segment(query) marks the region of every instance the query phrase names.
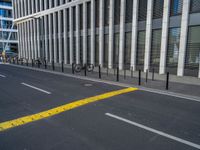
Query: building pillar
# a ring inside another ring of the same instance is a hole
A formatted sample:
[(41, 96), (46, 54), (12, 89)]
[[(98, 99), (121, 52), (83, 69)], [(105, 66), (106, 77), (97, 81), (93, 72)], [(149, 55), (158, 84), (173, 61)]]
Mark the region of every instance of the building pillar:
[(40, 24), (41, 26), (40, 21), (42, 22), (42, 18), (38, 18), (36, 19), (37, 31), (37, 48), (38, 58), (42, 57), (41, 56), (40, 42), (40, 30), (42, 27), (41, 28)]
[(34, 40), (33, 27), (33, 20), (30, 20), (30, 37), (31, 51), (32, 59), (35, 59), (34, 53), (35, 55), (34, 50)]
[(68, 52), (67, 54), (68, 48), (68, 34), (67, 27), (68, 29), (67, 24), (67, 18), (68, 20), (67, 15), (67, 9), (64, 9), (63, 14), (64, 12), (63, 16), (64, 24), (64, 63), (67, 64), (68, 62), (67, 57), (68, 59)]
[(57, 29), (56, 31), (57, 27), (57, 23), (56, 19), (57, 15), (56, 17), (56, 12), (54, 12), (53, 15), (53, 36), (54, 50), (54, 63), (57, 63)]
[(27, 21), (27, 43), (28, 55), (30, 61), (31, 59), (31, 49), (30, 36), (30, 21)]
[(165, 74), (166, 68), (166, 58), (167, 52), (168, 36), (168, 29), (169, 21), (170, 5), (170, 0), (165, 0), (164, 3), (163, 15), (162, 30), (161, 46), (160, 59), (159, 75), (160, 74)]
[(147, 15), (146, 28), (146, 32), (145, 47), (145, 52), (144, 67), (144, 72), (149, 69), (150, 61), (151, 46), (152, 36), (152, 23), (153, 7), (153, 0), (148, 0), (147, 5)]
[(120, 17), (120, 34), (119, 49), (119, 68), (121, 71), (124, 67), (124, 50), (125, 34), (125, 14), (126, 0), (121, 0), (121, 4)]
[(34, 34), (34, 41), (33, 39), (34, 45), (35, 59), (39, 58), (38, 57), (37, 52), (37, 34), (36, 29), (37, 31), (36, 19), (33, 20), (33, 26), (34, 32), (33, 36)]
[(95, 64), (95, 1), (93, 0), (91, 2), (91, 62), (89, 63), (94, 64)]
[[(50, 64), (53, 60), (53, 54), (52, 41), (52, 35), (53, 37), (52, 32), (52, 16), (51, 15), (53, 14), (50, 14), (48, 15), (49, 19), (49, 23), (48, 21), (49, 29), (49, 58)], [(51, 5), (50, 4), (50, 6), (51, 6)]]
[(99, 65), (103, 66), (103, 57), (104, 43), (104, 0), (100, 0), (100, 12), (99, 16), (100, 14), (99, 19), (100, 19), (99, 22)]
[(110, 0), (110, 4), (109, 15), (109, 47), (108, 62), (108, 67), (111, 68), (113, 67), (113, 51), (114, 35), (114, 0)]
[(180, 41), (179, 51), (178, 68), (177, 74), (178, 76), (182, 76), (184, 75), (185, 59), (187, 42), (188, 32), (187, 34), (188, 28), (189, 16), (190, 0), (183, 0), (182, 18), (181, 24)]
[(137, 43), (138, 27), (138, 12), (139, 0), (134, 0), (133, 3), (133, 12), (132, 27), (132, 38), (131, 42), (132, 40), (131, 51), (131, 66), (133, 71), (136, 71), (136, 63), (137, 47)]
[(76, 64), (80, 64), (80, 16), (79, 18), (80, 14), (79, 16), (80, 12), (79, 14), (80, 9), (79, 5), (76, 5)]
[(62, 63), (63, 59), (62, 55), (63, 57), (62, 50), (62, 35), (61, 37), (62, 33), (62, 31), (61, 27), (62, 29), (61, 20), (62, 19), (64, 18), (61, 18), (61, 11), (58, 11), (58, 34), (59, 48), (59, 63)]
[(87, 9), (85, 1), (83, 4), (83, 64), (86, 64), (87, 60)]
[(69, 9), (69, 20), (70, 26), (69, 24), (70, 28), (70, 64), (74, 63), (74, 59), (72, 58), (74, 58), (73, 49), (73, 11), (71, 6)]

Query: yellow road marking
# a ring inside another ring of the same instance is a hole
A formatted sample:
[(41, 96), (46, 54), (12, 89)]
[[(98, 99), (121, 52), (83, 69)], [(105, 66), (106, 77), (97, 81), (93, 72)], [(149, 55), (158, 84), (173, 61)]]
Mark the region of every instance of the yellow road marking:
[(12, 120), (1, 123), (0, 124), (0, 131), (2, 131), (19, 126), (35, 121), (39, 120), (56, 115), (69, 110), (85, 105), (91, 103), (102, 100), (115, 96), (122, 94), (123, 94), (138, 90), (139, 89), (135, 88), (130, 87), (130, 88), (123, 89), (106, 93), (99, 95), (87, 98), (80, 100), (67, 104), (61, 106), (45, 111), (35, 114), (27, 116), (22, 117), (17, 119)]

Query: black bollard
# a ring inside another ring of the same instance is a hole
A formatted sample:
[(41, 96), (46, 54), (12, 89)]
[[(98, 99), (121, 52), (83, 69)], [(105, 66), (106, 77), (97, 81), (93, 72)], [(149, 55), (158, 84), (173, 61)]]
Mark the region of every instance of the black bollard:
[(99, 64), (99, 79), (101, 79), (101, 66)]
[(62, 61), (61, 65), (62, 63), (62, 72), (64, 72), (64, 62)]
[(119, 79), (119, 67), (117, 67), (117, 76), (116, 80), (118, 83)]
[(45, 69), (47, 69), (47, 63), (45, 59), (44, 61), (45, 65)]
[(167, 72), (166, 81), (166, 90), (170, 89), (169, 88), (169, 72)]
[(138, 84), (140, 87), (141, 83), (141, 70), (139, 70), (138, 80)]
[(74, 63), (72, 63), (72, 74), (76, 73), (74, 71)]

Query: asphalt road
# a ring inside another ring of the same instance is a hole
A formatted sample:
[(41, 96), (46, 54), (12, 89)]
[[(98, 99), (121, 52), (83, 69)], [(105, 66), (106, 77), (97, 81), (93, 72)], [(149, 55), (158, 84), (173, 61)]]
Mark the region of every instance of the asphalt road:
[[(200, 149), (200, 102), (188, 100), (181, 98), (158, 94), (138, 90), (128, 93), (119, 95), (100, 101), (92, 103), (46, 118), (6, 130), (0, 132), (0, 150), (193, 150)], [(85, 98), (109, 92), (123, 89), (123, 87), (108, 85), (104, 83), (100, 83), (62, 76), (4, 65), (0, 65), (0, 123), (41, 112), (47, 110)]]

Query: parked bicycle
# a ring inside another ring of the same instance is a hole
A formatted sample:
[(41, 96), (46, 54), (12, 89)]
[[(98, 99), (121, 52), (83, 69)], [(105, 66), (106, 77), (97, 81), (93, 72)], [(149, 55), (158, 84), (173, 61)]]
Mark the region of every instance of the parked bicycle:
[(73, 64), (74, 71), (77, 73), (81, 72), (81, 70), (85, 70), (85, 68), (88, 72), (92, 72), (94, 69), (94, 65), (92, 64), (84, 64), (86, 65), (80, 64)]

